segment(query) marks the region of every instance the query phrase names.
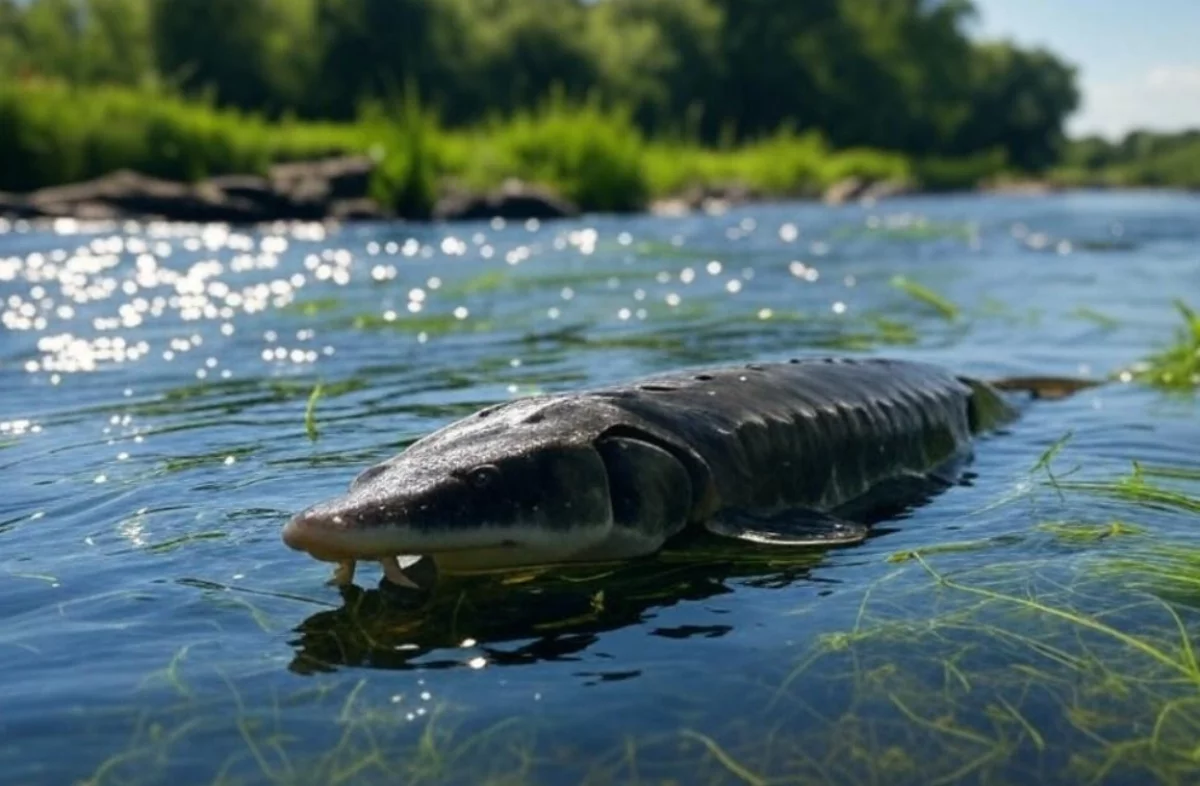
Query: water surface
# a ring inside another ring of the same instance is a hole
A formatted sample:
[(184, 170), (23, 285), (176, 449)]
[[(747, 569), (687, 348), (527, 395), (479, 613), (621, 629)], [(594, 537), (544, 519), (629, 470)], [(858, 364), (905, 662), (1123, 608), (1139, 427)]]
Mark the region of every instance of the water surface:
[[(0, 504), (0, 781), (17, 784), (266, 783), (1107, 783), (1188, 782), (1197, 775), (1200, 673), (1193, 650), (1200, 597), (1200, 428), (1193, 396), (1116, 382), (1059, 402), (1036, 402), (1011, 429), (981, 443), (968, 480), (851, 548), (778, 551), (721, 540), (689, 543), (637, 564), (513, 574), (440, 583), (432, 597), (414, 600), (380, 590), (378, 567), (362, 564), (352, 591), (324, 586), (331, 568), (284, 548), (278, 530), (291, 512), (343, 490), (354, 474), (436, 428), (493, 402), (703, 364), (769, 361), (822, 353), (907, 356), (978, 374), (1110, 375), (1164, 346), (1179, 322), (1171, 300), (1200, 290), (1200, 204), (1193, 195), (1116, 193), (1026, 197), (901, 198), (872, 206), (762, 205), (689, 218), (597, 217), (554, 223), (291, 225), (252, 231), (164, 225), (0, 225), (0, 465), (5, 479)], [(896, 284), (898, 275), (947, 299), (941, 307)], [(1150, 474), (1129, 481), (1135, 460)]]

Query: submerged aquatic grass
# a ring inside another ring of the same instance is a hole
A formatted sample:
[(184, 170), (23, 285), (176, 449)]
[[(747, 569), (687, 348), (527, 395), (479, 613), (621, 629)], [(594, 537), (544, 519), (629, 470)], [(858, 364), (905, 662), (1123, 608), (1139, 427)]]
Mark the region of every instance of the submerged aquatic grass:
[[(1055, 481), (1055, 486), (1061, 491), (1078, 491), (1123, 500), (1145, 506), (1172, 509), (1190, 513), (1200, 513), (1200, 496), (1193, 495), (1181, 490), (1168, 488), (1148, 480), (1139, 463), (1135, 461), (1128, 475), (1113, 480), (1075, 481)], [(1190, 477), (1187, 472), (1175, 476)]]
[(1187, 304), (1181, 300), (1174, 300), (1174, 306), (1179, 311), (1183, 324), (1177, 329), (1175, 340), (1171, 345), (1152, 354), (1128, 371), (1122, 372), (1122, 376), (1164, 389), (1178, 391), (1192, 391), (1200, 387), (1200, 316)]
[(1079, 306), (1071, 312), (1072, 316), (1091, 322), (1105, 328), (1112, 329), (1120, 326), (1121, 322), (1117, 319), (1088, 306)]
[[(797, 747), (819, 750), (862, 782), (955, 783), (969, 777), (972, 782), (1106, 782), (1113, 778), (1185, 785), (1200, 774), (1200, 764), (1193, 755), (1195, 733), (1200, 726), (1200, 671), (1191, 643), (1196, 617), (1129, 586), (1115, 606), (1107, 583), (1129, 577), (1129, 573), (1059, 575), (1048, 563), (1012, 561), (986, 568), (939, 567), (933, 554), (915, 554), (913, 566), (892, 572), (866, 594), (853, 630), (825, 635), (780, 685), (768, 713), (778, 716), (818, 684), (841, 686), (848, 697), (840, 704), (822, 703), (821, 731), (790, 740)], [(777, 745), (759, 761), (778, 761), (784, 745)], [(888, 750), (906, 753), (885, 769)], [(913, 569), (924, 571), (929, 583), (916, 582)], [(778, 777), (797, 777), (797, 772), (775, 770)], [(923, 598), (924, 613), (913, 611)]]

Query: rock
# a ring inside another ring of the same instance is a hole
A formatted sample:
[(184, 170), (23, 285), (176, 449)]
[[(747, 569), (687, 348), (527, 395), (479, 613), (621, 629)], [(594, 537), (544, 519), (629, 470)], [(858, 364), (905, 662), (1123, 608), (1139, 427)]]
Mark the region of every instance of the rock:
[(332, 201), (327, 215), (333, 219), (341, 221), (356, 221), (383, 220), (391, 216), (373, 200), (365, 198), (359, 199), (344, 199)]
[(652, 203), (650, 210), (656, 215), (671, 216), (680, 216), (698, 210), (710, 215), (717, 215), (727, 212), (730, 208), (762, 199), (762, 194), (744, 183), (731, 182), (690, 186), (677, 196)]
[(827, 205), (840, 205), (856, 199), (864, 192), (868, 185), (863, 179), (851, 176), (838, 181), (829, 186), (823, 194), (822, 199)]
[(270, 168), (267, 178), (275, 192), (291, 197), (296, 202), (347, 200), (365, 198), (369, 194), (371, 178), (377, 165), (375, 160), (367, 156), (347, 156), (311, 161), (291, 162), (276, 165)]
[(913, 192), (913, 184), (907, 181), (898, 179), (889, 179), (872, 183), (862, 190), (858, 197), (859, 201), (865, 204), (873, 204), (879, 200), (905, 195)]
[(278, 191), (268, 179), (252, 175), (225, 175), (211, 178), (200, 183), (197, 188), (202, 192), (223, 200), (236, 200), (253, 205), (263, 216), (265, 220), (319, 220), (326, 215), (329, 206), (323, 196), (305, 201), (298, 201), (290, 194)]
[(654, 215), (662, 217), (680, 217), (685, 216), (692, 212), (692, 207), (687, 200), (680, 198), (671, 198), (653, 201), (650, 206), (650, 212)]
[(1060, 190), (1056, 185), (1048, 181), (1038, 180), (1013, 180), (996, 180), (982, 183), (979, 188), (981, 192), (1010, 196), (1043, 196)]
[(30, 218), (70, 218), (82, 221), (109, 221), (118, 220), (124, 216), (119, 209), (102, 202), (76, 202), (74, 203), (47, 203), (39, 206), (38, 211)]
[(580, 215), (578, 207), (546, 188), (509, 180), (499, 190), (486, 194), (464, 193), (452, 193), (439, 199), (434, 208), (433, 218), (444, 221), (480, 220), (498, 217), (511, 220), (568, 218)]
[(868, 207), (880, 200), (913, 192), (913, 185), (908, 181), (901, 179), (870, 180), (856, 176), (852, 176), (836, 182), (827, 188), (822, 196), (822, 200), (828, 205), (839, 205), (857, 201)]
[(264, 214), (251, 203), (200, 188), (150, 177), (128, 170), (119, 170), (102, 177), (79, 183), (42, 189), (27, 195), (26, 202), (41, 216), (68, 216), (80, 218), (107, 218), (132, 217), (191, 222), (219, 222), (242, 223), (261, 220)]
[(0, 215), (29, 218), (46, 217), (71, 217), (83, 219), (110, 219), (131, 218), (191, 222), (218, 222), (240, 224), (284, 220), (383, 218), (386, 212), (367, 198), (374, 162), (368, 158), (351, 157), (279, 165), (271, 170), (271, 176), (233, 175), (217, 176), (193, 185), (159, 179), (128, 170), (119, 170), (90, 181), (42, 189), (26, 195), (0, 194)]
[(39, 214), (36, 209), (29, 205), (26, 199), (18, 195), (0, 192), (0, 217), (17, 218), (28, 218), (35, 217)]

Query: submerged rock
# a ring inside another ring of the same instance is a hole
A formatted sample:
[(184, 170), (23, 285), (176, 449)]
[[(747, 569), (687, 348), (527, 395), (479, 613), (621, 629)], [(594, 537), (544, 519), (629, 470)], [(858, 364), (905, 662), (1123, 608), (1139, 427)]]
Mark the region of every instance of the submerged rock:
[(679, 216), (698, 211), (711, 215), (719, 215), (734, 207), (763, 199), (763, 196), (759, 191), (743, 183), (737, 182), (691, 185), (676, 196), (656, 201), (649, 206), (652, 213), (663, 216)]
[(439, 199), (434, 208), (433, 217), (437, 220), (447, 221), (501, 218), (514, 220), (567, 218), (579, 215), (579, 207), (547, 188), (510, 179), (498, 190), (482, 194), (458, 192), (449, 194)]
[(866, 180), (856, 177), (848, 177), (831, 184), (825, 191), (822, 197), (823, 202), (830, 205), (840, 205), (855, 200), (863, 193), (867, 186)]
[(29, 205), (26, 199), (20, 196), (4, 192), (0, 192), (0, 216), (5, 216), (13, 218), (28, 218), (35, 217), (37, 213), (36, 209)]
[(366, 156), (344, 156), (317, 160), (282, 163), (271, 167), (267, 178), (276, 192), (292, 196), (307, 196), (319, 192), (327, 201), (363, 198), (369, 193), (371, 178), (377, 165), (373, 158)]
[(903, 195), (912, 191), (912, 184), (900, 179), (873, 180), (852, 176), (833, 183), (827, 188), (822, 196), (822, 202), (831, 205), (840, 205), (855, 201), (870, 205), (878, 200)]
[(328, 212), (328, 217), (339, 221), (384, 220), (393, 216), (378, 205), (374, 200), (367, 198), (341, 199), (331, 202)]

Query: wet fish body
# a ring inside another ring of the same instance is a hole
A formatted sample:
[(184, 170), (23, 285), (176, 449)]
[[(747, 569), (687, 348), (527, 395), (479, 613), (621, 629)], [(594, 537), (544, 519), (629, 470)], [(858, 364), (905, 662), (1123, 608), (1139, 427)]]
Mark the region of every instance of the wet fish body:
[(350, 581), (356, 560), (379, 560), (392, 581), (405, 582), (396, 555), (431, 555), (440, 570), (478, 570), (562, 562), (626, 559), (651, 554), (689, 526), (702, 526), (719, 535), (781, 546), (848, 543), (866, 538), (867, 524), (842, 514), (908, 483), (950, 483), (973, 452), (973, 438), (1013, 420), (1019, 412), (994, 386), (926, 363), (899, 360), (821, 358), (665, 373), (627, 384), (524, 398), (493, 406), (429, 434), (398, 455), (360, 473), (343, 496), (313, 506), (293, 517), (283, 530), (284, 542), (317, 558), (340, 563), (338, 582)]

